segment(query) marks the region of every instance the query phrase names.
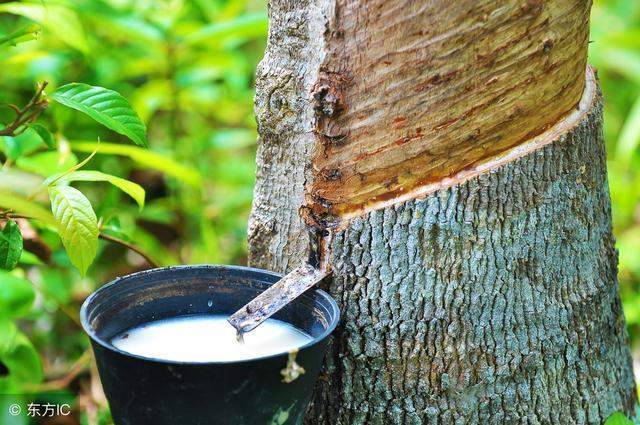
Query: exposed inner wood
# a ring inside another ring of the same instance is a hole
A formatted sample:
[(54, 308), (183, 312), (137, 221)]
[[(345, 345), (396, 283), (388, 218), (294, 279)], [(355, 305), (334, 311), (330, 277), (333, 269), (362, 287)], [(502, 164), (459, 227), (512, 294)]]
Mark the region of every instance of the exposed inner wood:
[(343, 219), (426, 193), (457, 182), (510, 158), (508, 152), (519, 146), (535, 149), (532, 140), (542, 144), (558, 131), (567, 131), (579, 118), (574, 112), (581, 98), (593, 92), (592, 88), (585, 91), (585, 74), (590, 1), (563, 0), (551, 2), (535, 1), (466, 0), (452, 3), (445, 0), (424, 2), (375, 0), (371, 1), (337, 0), (325, 34), (325, 55), (318, 81), (310, 93), (315, 106), (316, 153), (313, 162), (314, 179), (307, 182), (306, 221), (312, 224), (334, 226)]
[(596, 79), (593, 69), (587, 65), (585, 83), (583, 95), (577, 107), (573, 109), (552, 126), (541, 133), (513, 147), (495, 155), (482, 159), (449, 177), (413, 188), (412, 190), (399, 193), (394, 196), (368, 203), (360, 208), (345, 211), (341, 216), (342, 221), (334, 223), (336, 228), (341, 229), (346, 225), (348, 219), (373, 210), (384, 208), (390, 205), (422, 197), (441, 189), (455, 185), (494, 169), (506, 163), (526, 155), (554, 141), (577, 125), (591, 108), (596, 97)]

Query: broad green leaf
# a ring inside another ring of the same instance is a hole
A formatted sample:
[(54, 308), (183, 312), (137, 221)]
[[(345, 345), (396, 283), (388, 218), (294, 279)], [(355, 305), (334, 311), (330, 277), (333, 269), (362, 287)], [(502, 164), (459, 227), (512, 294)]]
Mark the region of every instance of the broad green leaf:
[(15, 268), (21, 256), (23, 249), (23, 240), (21, 231), (17, 223), (13, 220), (8, 220), (0, 233), (0, 268), (7, 270), (11, 270)]
[(152, 169), (158, 170), (166, 174), (174, 177), (194, 187), (201, 187), (202, 183), (202, 177), (198, 171), (183, 165), (169, 157), (144, 149), (138, 147), (118, 144), (108, 143), (82, 142), (74, 142), (70, 144), (74, 151), (81, 152), (92, 152), (99, 146), (100, 149), (98, 154), (103, 154), (120, 155), (128, 157), (139, 164)]
[(62, 175), (56, 180), (58, 183), (78, 181), (103, 181), (111, 183), (133, 198), (138, 204), (141, 210), (144, 206), (145, 196), (145, 190), (138, 184), (122, 178), (97, 171), (89, 170), (82, 170), (78, 171), (75, 171)]
[(89, 49), (84, 31), (82, 25), (76, 12), (65, 6), (48, 2), (37, 1), (31, 2), (24, 1), (22, 2), (12, 2), (0, 4), (0, 12), (4, 12), (13, 14), (23, 16), (42, 25), (45, 31), (50, 33), (65, 43), (85, 53), (89, 52)]
[(6, 271), (0, 270), (0, 317), (22, 317), (30, 311), (35, 298), (35, 292), (31, 283), (25, 279), (16, 276)]
[(0, 319), (0, 361), (5, 364), (9, 371), (9, 375), (13, 380), (23, 384), (40, 382), (43, 378), (43, 371), (40, 357), (30, 341), (16, 326), (13, 322), (6, 319)]
[(110, 129), (127, 137), (140, 146), (146, 147), (146, 127), (132, 108), (129, 102), (120, 94), (112, 90), (80, 83), (70, 83), (59, 88), (50, 95), (54, 100), (66, 106), (84, 113)]
[(38, 135), (47, 146), (51, 149), (55, 149), (55, 142), (53, 137), (49, 130), (45, 127), (39, 124), (34, 124), (30, 126)]
[(70, 186), (55, 185), (48, 188), (51, 201), (52, 212), (58, 224), (58, 232), (71, 261), (83, 276), (96, 255), (98, 244), (98, 229), (97, 218), (89, 201), (81, 192)]
[(63, 156), (62, 157), (58, 151), (48, 151), (21, 157), (16, 160), (16, 166), (21, 169), (37, 174), (43, 177), (48, 177), (58, 173), (64, 172), (77, 164), (77, 158), (75, 154), (71, 153)]
[(40, 221), (45, 224), (53, 227), (57, 226), (56, 221), (49, 211), (37, 203), (19, 195), (6, 191), (0, 191), (0, 206), (4, 209), (9, 209), (18, 214), (22, 214)]
[(604, 423), (604, 425), (633, 425), (633, 421), (629, 420), (623, 413), (619, 412), (615, 412), (607, 418), (607, 419)]

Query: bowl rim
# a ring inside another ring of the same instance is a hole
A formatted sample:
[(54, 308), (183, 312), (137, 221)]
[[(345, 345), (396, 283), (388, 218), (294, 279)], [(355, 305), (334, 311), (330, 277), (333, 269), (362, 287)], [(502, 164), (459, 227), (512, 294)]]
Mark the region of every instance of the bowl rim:
[[(189, 270), (227, 270), (239, 272), (250, 272), (268, 276), (279, 279), (283, 274), (263, 269), (244, 266), (217, 264), (195, 264), (191, 265), (185, 265), (169, 266), (144, 270), (118, 277), (103, 285), (91, 293), (84, 301), (80, 310), (80, 319), (83, 329), (90, 339), (104, 348), (124, 356), (155, 363), (181, 365), (198, 365), (235, 364), (266, 360), (283, 356), (289, 355), (293, 350), (262, 356), (238, 360), (214, 361), (182, 361), (143, 356), (125, 351), (118, 348), (109, 341), (99, 337), (89, 322), (88, 315), (88, 307), (96, 298), (109, 289), (130, 279), (143, 277), (148, 275), (152, 276), (159, 273), (178, 272)], [(326, 339), (336, 328), (340, 320), (340, 310), (335, 300), (326, 292), (316, 287), (310, 290), (327, 302), (334, 318), (323, 332), (305, 344), (297, 348), (298, 352), (313, 346)], [(275, 283), (263, 282), (270, 285)]]

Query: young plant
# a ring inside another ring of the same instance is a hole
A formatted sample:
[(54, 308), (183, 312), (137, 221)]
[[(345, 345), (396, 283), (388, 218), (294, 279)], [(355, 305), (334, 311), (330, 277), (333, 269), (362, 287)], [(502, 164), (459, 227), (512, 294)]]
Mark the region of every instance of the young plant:
[[(122, 178), (97, 171), (79, 170), (87, 164), (96, 152), (95, 150), (87, 159), (63, 172), (54, 174), (45, 180), (38, 190), (45, 188), (48, 192), (53, 217), (49, 217), (39, 211), (40, 219), (46, 217), (45, 222), (54, 224), (53, 228), (59, 235), (73, 265), (84, 275), (96, 255), (99, 233), (98, 219), (89, 200), (78, 190), (69, 185), (76, 181), (101, 181), (110, 183), (132, 197), (142, 210), (144, 205), (145, 191), (140, 185)], [(146, 128), (127, 100), (117, 92), (104, 88), (78, 83), (71, 83), (58, 88), (49, 96), (52, 100), (83, 113), (102, 125), (125, 136), (140, 146), (146, 147)], [(14, 137), (32, 128), (49, 148), (53, 148), (55, 144), (53, 136), (44, 126), (33, 123), (36, 119), (49, 105), (49, 99), (44, 91), (47, 82), (39, 85), (35, 95), (25, 107), (21, 108), (14, 105), (8, 106), (16, 112), (15, 120), (0, 131), (0, 135)], [(39, 218), (29, 216), (29, 210), (38, 210), (31, 200), (37, 196), (37, 191), (15, 203), (9, 201), (18, 194), (5, 195), (5, 201), (0, 193), (0, 204), (6, 208), (0, 215), (10, 221), (24, 213), (24, 218)], [(21, 249), (22, 238), (16, 237), (10, 240), (7, 252), (14, 253)], [(19, 226), (11, 226), (19, 233)]]
[[(45, 82), (38, 85), (35, 94), (25, 106), (5, 105), (15, 112), (14, 120), (0, 128), (0, 134), (5, 152), (9, 152), (0, 173), (0, 179), (6, 176), (8, 184), (0, 185), (0, 222), (3, 226), (0, 232), (0, 393), (19, 392), (23, 384), (39, 382), (43, 377), (43, 371), (37, 351), (24, 333), (20, 330), (14, 321), (29, 315), (36, 296), (34, 285), (28, 278), (27, 270), (18, 267), (20, 262), (27, 264), (43, 264), (39, 258), (24, 249), (23, 230), (33, 234), (34, 229), (57, 233), (72, 264), (84, 275), (96, 256), (99, 237), (121, 244), (143, 255), (151, 265), (153, 260), (126, 241), (101, 232), (101, 224), (90, 201), (82, 192), (71, 185), (75, 182), (107, 182), (129, 195), (142, 210), (145, 200), (145, 190), (137, 183), (100, 171), (83, 169), (99, 149), (99, 144), (85, 160), (77, 164), (70, 163), (63, 171), (45, 170), (50, 164), (41, 162), (40, 174), (50, 175), (43, 179), (35, 174), (29, 175), (29, 179), (42, 179), (38, 184), (31, 184), (27, 189), (18, 183), (18, 177), (25, 177), (23, 171), (14, 169), (14, 163), (28, 158), (26, 146), (20, 145), (25, 139), (19, 136), (29, 131), (40, 138), (46, 149), (62, 152), (69, 150), (68, 143), (61, 134), (54, 136), (47, 127), (35, 122), (53, 101), (83, 113), (104, 126), (127, 137), (137, 145), (146, 147), (146, 128), (127, 100), (114, 90), (77, 83), (67, 84), (47, 95)], [(0, 399), (0, 409), (4, 401)]]

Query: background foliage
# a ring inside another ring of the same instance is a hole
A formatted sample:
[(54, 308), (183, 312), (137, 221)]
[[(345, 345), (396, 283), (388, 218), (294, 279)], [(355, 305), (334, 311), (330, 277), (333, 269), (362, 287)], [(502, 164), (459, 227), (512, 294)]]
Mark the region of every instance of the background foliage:
[[(633, 347), (637, 350), (640, 345), (640, 74), (640, 2), (632, 0), (595, 0), (592, 11), (589, 62), (597, 68), (601, 83), (605, 102), (604, 118), (608, 160), (609, 181), (612, 200), (613, 221), (620, 261), (619, 270), (620, 288)], [(640, 372), (640, 364), (635, 364), (636, 373)]]
[[(98, 170), (139, 183), (146, 191), (146, 203), (142, 212), (131, 198), (112, 185), (89, 182), (73, 183), (91, 202), (105, 234), (133, 243), (159, 265), (186, 263), (244, 263), (246, 225), (254, 180), (255, 122), (253, 116), (253, 74), (265, 47), (267, 29), (266, 2), (247, 0), (60, 0), (24, 2), (0, 1), (0, 42), (20, 30), (16, 45), (1, 49), (0, 102), (24, 106), (35, 92), (37, 83), (48, 81), (47, 93), (67, 83), (79, 82), (115, 90), (129, 100), (148, 128), (148, 149), (137, 146), (85, 116), (53, 102), (36, 122), (52, 131), (57, 149), (49, 150), (32, 129), (17, 137), (0, 137), (3, 167), (0, 173), (0, 190), (28, 193), (50, 175), (61, 172), (88, 157), (101, 139), (99, 151), (83, 169)], [(8, 329), (0, 329), (0, 393), (30, 392), (39, 400), (66, 395), (74, 402), (78, 420), (86, 424), (108, 423), (108, 413), (90, 361), (88, 342), (77, 324), (80, 302), (98, 285), (120, 275), (149, 267), (144, 258), (117, 244), (100, 240), (96, 259), (84, 277), (73, 267), (58, 235), (35, 220), (19, 221), (24, 239), (24, 252), (16, 270), (0, 273), (0, 310), (9, 309), (2, 302), (7, 297), (16, 305), (11, 320), (0, 320)], [(0, 424), (24, 423), (24, 419), (7, 416), (5, 404), (14, 401), (0, 398)], [(0, 106), (0, 129), (14, 118), (13, 110)], [(25, 281), (36, 287), (35, 300)]]
[[(0, 191), (28, 192), (46, 177), (65, 170), (87, 157), (101, 140), (99, 151), (86, 167), (138, 182), (146, 191), (146, 206), (141, 212), (133, 200), (114, 186), (92, 182), (73, 183), (90, 199), (104, 233), (134, 244), (160, 266), (181, 263), (245, 263), (245, 228), (252, 195), (256, 133), (252, 107), (254, 70), (265, 46), (267, 23), (265, 0), (69, 0), (18, 2), (0, 0), (0, 43), (10, 35), (17, 44), (1, 50), (0, 103), (27, 104), (39, 82), (49, 81), (48, 93), (67, 83), (80, 82), (116, 90), (129, 100), (148, 128), (148, 149), (137, 146), (85, 116), (52, 103), (37, 121), (53, 133), (56, 150), (47, 149), (34, 128), (17, 137), (0, 137), (0, 155), (4, 165), (0, 173)], [(100, 240), (96, 260), (83, 277), (72, 265), (58, 235), (39, 223), (20, 221), (25, 248), (14, 271), (0, 273), (0, 311), (13, 311), (0, 322), (0, 393), (20, 391), (44, 401), (54, 392), (74, 404), (75, 414), (58, 423), (108, 424), (109, 418), (90, 358), (88, 342), (78, 327), (78, 308), (85, 297), (98, 285), (120, 275), (148, 267), (146, 259), (120, 245)], [(594, 0), (589, 61), (598, 68), (605, 97), (605, 124), (615, 231), (620, 252), (620, 281), (625, 311), (634, 347), (640, 346), (640, 62), (640, 3), (634, 0)], [(23, 424), (25, 420), (4, 415), (6, 400), (0, 398), (0, 424)], [(12, 122), (13, 110), (0, 106), (0, 124)], [(2, 233), (11, 236), (8, 225)], [(0, 236), (0, 258), (4, 247)]]

